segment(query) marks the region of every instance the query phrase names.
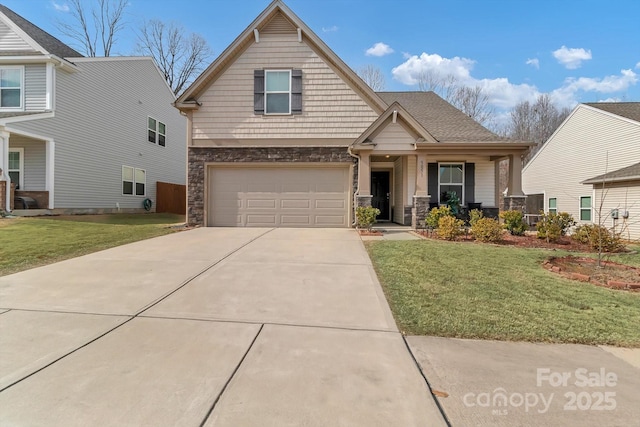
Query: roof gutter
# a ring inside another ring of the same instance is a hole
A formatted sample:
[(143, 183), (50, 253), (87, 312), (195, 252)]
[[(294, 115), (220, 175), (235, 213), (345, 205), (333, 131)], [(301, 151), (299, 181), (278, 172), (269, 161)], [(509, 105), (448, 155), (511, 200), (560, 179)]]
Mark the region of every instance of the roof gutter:
[(79, 71), (79, 68), (72, 63), (55, 55), (48, 54), (46, 55), (29, 55), (23, 56), (19, 55), (7, 56), (0, 56), (0, 63), (7, 64), (23, 64), (48, 63), (53, 63), (56, 67), (65, 69), (66, 71), (73, 72)]

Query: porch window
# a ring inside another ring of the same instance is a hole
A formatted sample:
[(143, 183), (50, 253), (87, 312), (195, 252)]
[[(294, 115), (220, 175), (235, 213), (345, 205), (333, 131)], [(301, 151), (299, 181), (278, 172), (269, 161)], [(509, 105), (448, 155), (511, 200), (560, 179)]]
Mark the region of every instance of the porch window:
[(23, 107), (22, 101), (23, 74), (23, 67), (14, 67), (4, 67), (0, 68), (0, 109), (7, 110), (21, 110)]
[(548, 201), (548, 212), (551, 213), (557, 214), (557, 199), (555, 198), (549, 198)]
[(146, 172), (144, 169), (140, 169), (127, 166), (122, 166), (122, 195), (129, 195), (144, 196), (146, 193)]
[(21, 189), (24, 185), (23, 181), (24, 179), (24, 153), (22, 148), (9, 149), (8, 173), (11, 180), (16, 186), (16, 189)]
[(148, 141), (159, 145), (164, 147), (166, 143), (166, 126), (164, 123), (157, 120), (151, 117), (148, 117)]
[(444, 164), (439, 165), (439, 204), (445, 204), (453, 198), (457, 198), (460, 205), (464, 205), (464, 196), (463, 192), (464, 184), (464, 164), (460, 163)]
[(585, 197), (580, 197), (580, 220), (583, 221), (591, 221), (591, 210), (592, 206), (591, 197), (589, 196), (583, 196)]

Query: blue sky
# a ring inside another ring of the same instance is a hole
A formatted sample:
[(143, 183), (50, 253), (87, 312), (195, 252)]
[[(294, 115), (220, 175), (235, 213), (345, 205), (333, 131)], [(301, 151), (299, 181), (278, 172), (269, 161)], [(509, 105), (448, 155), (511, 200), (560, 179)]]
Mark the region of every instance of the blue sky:
[[(421, 0), (287, 0), (286, 4), (350, 66), (355, 69), (370, 64), (380, 67), (386, 77), (386, 90), (417, 90), (415, 77), (424, 69), (440, 75), (453, 74), (461, 83), (483, 86), (498, 111), (505, 112), (521, 101), (534, 100), (540, 93), (548, 93), (558, 105), (572, 107), (579, 102), (616, 101), (640, 101), (640, 0), (464, 0), (433, 1)], [(216, 55), (223, 51), (270, 2), (266, 0), (221, 1), (217, 0), (130, 0), (127, 10), (128, 29), (122, 33), (115, 49), (119, 54), (131, 54), (136, 40), (135, 31), (143, 20), (154, 19), (178, 22), (189, 31), (201, 34), (210, 44)], [(55, 21), (67, 17), (65, 0), (0, 0), (5, 5), (47, 31), (67, 42), (56, 28)]]

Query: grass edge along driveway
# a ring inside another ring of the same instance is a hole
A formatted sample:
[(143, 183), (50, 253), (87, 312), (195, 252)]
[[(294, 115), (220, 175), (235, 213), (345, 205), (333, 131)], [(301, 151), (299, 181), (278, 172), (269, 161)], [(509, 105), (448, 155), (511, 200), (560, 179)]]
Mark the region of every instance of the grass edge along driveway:
[(110, 215), (83, 215), (54, 217), (4, 218), (0, 219), (0, 276), (17, 272), (137, 241), (172, 233), (177, 230), (169, 227), (171, 224), (184, 223), (184, 216), (171, 214), (112, 214)]
[[(561, 343), (602, 344), (640, 348), (640, 294), (612, 290), (559, 277), (539, 266), (546, 256), (565, 254), (560, 251), (516, 248), (484, 244), (422, 240), (418, 241), (380, 241), (364, 242), (400, 330), (406, 335), (429, 335), (447, 337)], [(620, 262), (640, 266), (640, 254), (613, 258)]]

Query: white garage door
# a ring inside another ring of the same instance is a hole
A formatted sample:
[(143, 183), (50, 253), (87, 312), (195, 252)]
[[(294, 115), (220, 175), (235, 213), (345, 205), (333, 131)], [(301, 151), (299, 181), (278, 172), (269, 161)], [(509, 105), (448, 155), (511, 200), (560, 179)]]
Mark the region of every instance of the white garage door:
[(349, 218), (348, 214), (349, 202), (349, 167), (227, 167), (211, 166), (208, 170), (208, 226), (282, 227), (347, 227)]

